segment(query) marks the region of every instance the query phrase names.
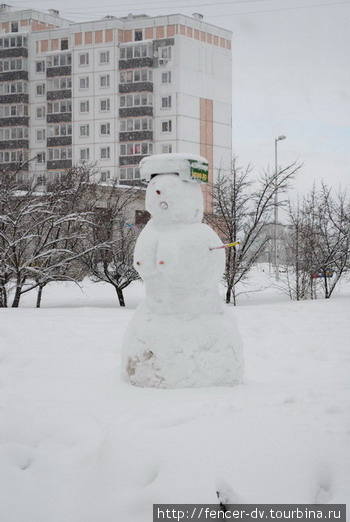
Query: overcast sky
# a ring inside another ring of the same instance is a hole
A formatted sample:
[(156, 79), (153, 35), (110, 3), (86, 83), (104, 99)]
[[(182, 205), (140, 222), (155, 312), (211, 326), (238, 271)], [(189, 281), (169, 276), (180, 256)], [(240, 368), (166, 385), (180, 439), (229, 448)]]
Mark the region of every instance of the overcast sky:
[(98, 19), (106, 15), (125, 16), (128, 12), (148, 14), (152, 16), (160, 14), (181, 13), (190, 15), (194, 12), (203, 13), (205, 21), (233, 31), (233, 150), (243, 164), (250, 162), (258, 169), (274, 165), (274, 138), (282, 134), (288, 138), (278, 144), (278, 163), (284, 166), (297, 159), (305, 163), (297, 182), (298, 191), (303, 192), (311, 186), (314, 180), (324, 180), (336, 188), (340, 185), (349, 186), (350, 178), (350, 60), (350, 1), (321, 0), (219, 0), (215, 2), (208, 0), (152, 0), (145, 2), (138, 0), (102, 0), (98, 3), (94, 0), (24, 0), (8, 2), (18, 9), (31, 7), (42, 10), (57, 8), (62, 16), (77, 22)]

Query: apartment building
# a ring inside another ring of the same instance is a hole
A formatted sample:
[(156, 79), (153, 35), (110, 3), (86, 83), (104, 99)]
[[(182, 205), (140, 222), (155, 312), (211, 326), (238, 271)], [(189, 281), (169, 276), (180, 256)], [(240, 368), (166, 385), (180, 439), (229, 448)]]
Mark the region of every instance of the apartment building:
[(137, 183), (140, 177), (138, 165), (141, 159), (147, 155), (174, 152), (190, 152), (204, 156), (209, 160), (211, 180), (216, 169), (229, 167), (231, 159), (231, 115), (232, 91), (231, 68), (231, 32), (207, 23), (199, 13), (190, 17), (179, 14), (164, 16), (131, 15), (121, 18), (109, 17), (96, 21), (76, 23), (61, 18), (58, 11), (52, 9), (47, 13), (31, 10), (16, 11), (3, 3), (0, 7), (0, 166), (10, 168), (22, 161), (21, 176), (38, 176), (44, 184), (59, 178), (65, 170), (80, 161), (97, 163), (99, 180), (103, 182), (118, 178), (120, 184)]

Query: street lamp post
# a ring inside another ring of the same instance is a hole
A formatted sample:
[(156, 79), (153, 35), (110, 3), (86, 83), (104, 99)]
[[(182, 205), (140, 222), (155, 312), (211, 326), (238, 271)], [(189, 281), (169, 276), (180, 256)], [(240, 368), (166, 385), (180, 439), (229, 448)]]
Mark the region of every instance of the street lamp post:
[(282, 135), (275, 138), (275, 187), (274, 210), (274, 255), (275, 273), (276, 281), (279, 281), (279, 267), (278, 244), (277, 237), (278, 235), (278, 182), (277, 178), (278, 176), (277, 153), (277, 142), (286, 139), (286, 136)]

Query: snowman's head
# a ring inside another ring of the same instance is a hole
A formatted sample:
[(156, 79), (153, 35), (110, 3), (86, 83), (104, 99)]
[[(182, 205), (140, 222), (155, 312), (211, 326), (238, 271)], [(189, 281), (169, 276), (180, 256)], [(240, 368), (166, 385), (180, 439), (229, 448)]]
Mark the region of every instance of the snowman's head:
[(188, 224), (201, 222), (203, 218), (203, 198), (201, 188), (199, 184), (181, 180), (178, 174), (169, 173), (157, 175), (152, 177), (148, 185), (146, 193), (146, 209), (151, 215), (155, 222), (161, 224), (184, 223)]

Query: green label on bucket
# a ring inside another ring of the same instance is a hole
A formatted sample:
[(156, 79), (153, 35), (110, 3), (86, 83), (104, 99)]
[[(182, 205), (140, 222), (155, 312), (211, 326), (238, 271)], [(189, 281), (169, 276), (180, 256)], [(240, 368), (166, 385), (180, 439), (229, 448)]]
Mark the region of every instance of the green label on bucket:
[(208, 181), (208, 163), (205, 163), (194, 160), (189, 160), (190, 166), (191, 178), (199, 182), (207, 183)]

